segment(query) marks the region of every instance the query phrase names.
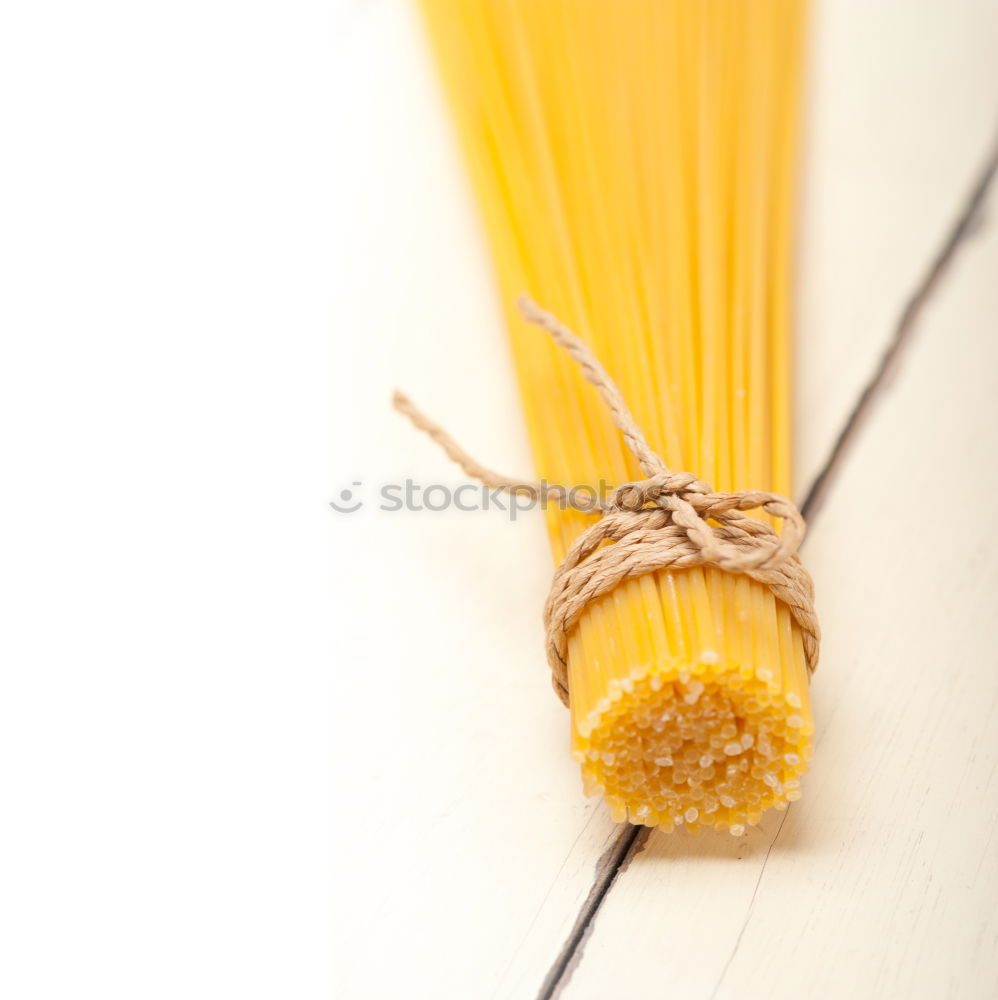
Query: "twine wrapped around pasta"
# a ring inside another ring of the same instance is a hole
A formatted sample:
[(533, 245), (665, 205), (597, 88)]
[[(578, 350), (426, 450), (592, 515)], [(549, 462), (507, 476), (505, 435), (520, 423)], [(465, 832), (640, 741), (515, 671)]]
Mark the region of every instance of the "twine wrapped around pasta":
[[(567, 487), (507, 478), (476, 462), (441, 428), (431, 421), (401, 391), (394, 394), (393, 405), (430, 436), (465, 473), (487, 486), (545, 501), (554, 500), (584, 513), (601, 512), (600, 518), (577, 538), (556, 570), (544, 609), (546, 652), (554, 689), (564, 704), (569, 705), (567, 658), (568, 637), (588, 605), (626, 580), (660, 570), (712, 566), (727, 572), (746, 575), (766, 586), (788, 609), (801, 630), (809, 675), (817, 667), (820, 631), (814, 607), (813, 582), (796, 553), (805, 534), (805, 521), (795, 504), (778, 494), (760, 491), (717, 492), (689, 472), (671, 472), (649, 444), (624, 401), (621, 392), (584, 342), (552, 315), (523, 294), (516, 302), (524, 319), (544, 329), (578, 364), (584, 376), (596, 389), (647, 478), (617, 487), (608, 502), (578, 500)], [(784, 523), (782, 535), (765, 522), (743, 513), (758, 508)]]

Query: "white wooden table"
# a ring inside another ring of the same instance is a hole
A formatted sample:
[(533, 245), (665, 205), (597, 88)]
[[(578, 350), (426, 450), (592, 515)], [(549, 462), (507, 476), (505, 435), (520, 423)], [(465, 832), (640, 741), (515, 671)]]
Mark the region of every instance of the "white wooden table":
[[(825, 640), (815, 683), (816, 755), (801, 801), (743, 837), (640, 835), (611, 823), (605, 806), (584, 799), (568, 748), (567, 715), (551, 693), (542, 654), (540, 610), (551, 567), (539, 515), (512, 523), (500, 514), (379, 512), (378, 488), (407, 478), (456, 485), (460, 475), (387, 407), (391, 388), (402, 384), (475, 453), (501, 469), (529, 471), (529, 458), (481, 235), (415, 14), (407, 3), (358, 5), (337, 53), (342, 84), (335, 124), (342, 141), (337, 321), (343, 332), (335, 414), (347, 430), (365, 423), (364, 435), (344, 434), (333, 458), (363, 509), (333, 519), (340, 585), (335, 612), (341, 651), (336, 780), (342, 811), (336, 848), (336, 969), (342, 998), (601, 997), (993, 997), (998, 995), (998, 716), (998, 551), (989, 504), (998, 490), (998, 187), (982, 199), (982, 179), (993, 169), (998, 111), (998, 6), (989, 0), (817, 0), (812, 33), (797, 320), (797, 494), (803, 499), (825, 471), (812, 509), (805, 557), (816, 579)], [(884, 378), (878, 375), (881, 357), (895, 341), (901, 346)]]

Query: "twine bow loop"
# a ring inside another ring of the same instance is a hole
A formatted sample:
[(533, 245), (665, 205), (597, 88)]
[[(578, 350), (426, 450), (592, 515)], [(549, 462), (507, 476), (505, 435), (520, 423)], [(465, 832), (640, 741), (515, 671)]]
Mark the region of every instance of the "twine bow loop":
[[(795, 553), (803, 537), (804, 523), (796, 507), (775, 494), (758, 492), (718, 493), (689, 473), (664, 472), (645, 480), (625, 484), (617, 488), (604, 509), (634, 513), (650, 507), (658, 507), (669, 515), (669, 520), (683, 529), (691, 541), (698, 546), (709, 561), (735, 571), (778, 564)], [(741, 512), (759, 508), (784, 522), (785, 530), (782, 537), (762, 522), (741, 517)], [(740, 539), (738, 543), (726, 542), (711, 521), (733, 530)]]

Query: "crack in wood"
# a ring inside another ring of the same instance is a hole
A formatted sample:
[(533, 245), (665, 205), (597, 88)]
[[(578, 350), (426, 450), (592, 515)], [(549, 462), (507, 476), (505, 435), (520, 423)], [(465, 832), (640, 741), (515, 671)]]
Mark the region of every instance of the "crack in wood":
[(600, 859), (592, 887), (580, 910), (569, 936), (544, 980), (538, 995), (538, 1000), (555, 1000), (582, 956), (584, 943), (592, 928), (593, 921), (602, 903), (615, 881), (626, 869), (633, 857), (642, 850), (651, 832), (649, 828), (623, 824), (613, 843)]
[(825, 462), (816, 476), (800, 508), (806, 518), (813, 518), (822, 505), (837, 472), (861, 428), (880, 396), (897, 372), (903, 351), (911, 341), (917, 318), (951, 264), (960, 245), (978, 230), (981, 220), (981, 210), (998, 167), (998, 143), (988, 158), (945, 241), (904, 307), (892, 337), (879, 363), (861, 392)]

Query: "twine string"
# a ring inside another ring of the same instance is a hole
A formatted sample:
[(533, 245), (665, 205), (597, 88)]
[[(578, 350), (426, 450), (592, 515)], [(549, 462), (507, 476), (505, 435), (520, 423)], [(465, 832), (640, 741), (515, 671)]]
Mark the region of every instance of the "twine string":
[[(796, 554), (805, 534), (804, 518), (790, 499), (765, 491), (718, 492), (689, 472), (672, 472), (648, 443), (620, 391), (588, 346), (561, 322), (523, 294), (516, 302), (524, 320), (545, 330), (578, 365), (584, 377), (594, 386), (646, 478), (616, 487), (608, 503), (562, 486), (504, 476), (475, 461), (449, 434), (423, 414), (404, 393), (396, 391), (392, 404), (440, 446), (444, 453), (470, 477), (492, 488), (602, 516), (576, 539), (555, 572), (544, 610), (547, 657), (556, 694), (569, 705), (567, 658), (568, 637), (588, 605), (626, 580), (660, 570), (712, 566), (730, 573), (742, 573), (765, 585), (788, 609), (801, 629), (809, 675), (817, 666), (820, 632), (814, 608), (813, 582)], [(782, 523), (782, 532), (744, 512), (761, 509)]]

